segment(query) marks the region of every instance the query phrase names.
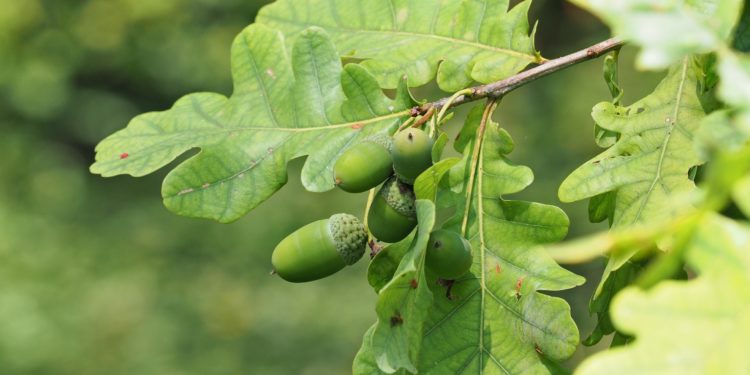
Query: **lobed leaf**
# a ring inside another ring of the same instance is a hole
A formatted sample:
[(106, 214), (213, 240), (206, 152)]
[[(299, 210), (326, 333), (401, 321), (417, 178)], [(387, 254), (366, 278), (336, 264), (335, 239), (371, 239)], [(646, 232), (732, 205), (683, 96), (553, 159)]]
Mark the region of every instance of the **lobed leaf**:
[(444, 177), (455, 165), (462, 160), (458, 158), (448, 158), (436, 163), (420, 175), (415, 182), (414, 189), (417, 199), (424, 199), (436, 201), (439, 190), (439, 185)]
[(487, 83), (506, 78), (520, 71), (530, 64), (543, 62), (534, 48), (533, 32), (529, 35), (528, 11), (531, 1), (523, 1), (509, 10), (509, 0), (458, 0), (454, 1), (436, 0), (280, 0), (260, 10), (257, 22), (281, 29), (293, 40), (301, 32), (311, 26), (317, 26), (329, 31), (342, 57), (363, 59), (362, 65), (375, 75), (383, 87), (395, 87), (403, 75), (407, 75), (409, 87), (420, 86), (436, 78), (441, 89), (454, 93), (476, 82)]
[(308, 190), (319, 192), (332, 189), (334, 185), (332, 167), (339, 155), (363, 138), (378, 132), (388, 132), (401, 123), (414, 103), (403, 84), (395, 101), (386, 97), (372, 76), (359, 66), (351, 64), (343, 68), (333, 45), (323, 30), (314, 28), (299, 32), (290, 57), (281, 34), (262, 25), (251, 25), (236, 38), (232, 50), (232, 59), (235, 88), (231, 97), (210, 93), (191, 94), (179, 100), (171, 110), (138, 116), (124, 129), (103, 140), (97, 147), (96, 161), (90, 171), (107, 177), (123, 174), (143, 176), (163, 167), (188, 151), (197, 148), (201, 151), (175, 167), (165, 179), (162, 190), (165, 205), (177, 214), (229, 222), (237, 219), (272, 195), (287, 182), (287, 162), (297, 157), (308, 156), (302, 172), (302, 182)]
[(363, 348), (369, 348), (379, 369), (387, 373), (392, 373), (402, 369), (413, 373), (417, 372), (417, 360), (422, 342), (421, 338), (425, 319), (433, 299), (431, 291), (427, 286), (424, 263), (429, 237), (435, 222), (435, 206), (430, 200), (417, 200), (418, 227), (416, 233), (408, 250), (404, 255), (392, 279), (380, 290), (376, 307), (378, 318), (369, 343), (363, 344)]
[[(677, 197), (695, 191), (695, 184), (689, 176), (690, 169), (703, 162), (693, 137), (705, 115), (700, 98), (701, 91), (700, 70), (694, 61), (686, 58), (682, 63), (670, 69), (667, 76), (650, 95), (628, 107), (622, 107), (606, 102), (595, 105), (592, 115), (597, 124), (605, 129), (619, 134), (619, 139), (614, 145), (573, 172), (561, 185), (559, 193), (561, 201), (568, 202), (610, 194), (614, 204), (611, 220), (613, 229), (639, 224), (666, 220), (677, 215), (680, 210), (690, 208), (673, 204)], [(611, 254), (600, 283), (592, 301), (591, 311), (603, 315), (612, 293), (602, 293), (611, 275), (633, 256), (640, 248), (634, 247), (629, 250)]]
[(613, 300), (612, 317), (616, 326), (623, 331), (636, 336), (636, 340), (628, 346), (599, 353), (588, 359), (577, 369), (576, 374), (634, 374), (638, 373), (681, 374), (742, 374), (750, 372), (750, 358), (746, 354), (745, 340), (750, 333), (750, 276), (750, 252), (750, 227), (716, 215), (708, 215), (696, 228), (695, 233), (686, 250), (686, 261), (700, 276), (688, 282), (667, 281), (646, 292), (630, 286)]
[(413, 233), (404, 239), (396, 243), (391, 244), (382, 249), (373, 257), (368, 266), (367, 275), (368, 282), (374, 289), (376, 294), (392, 280), (404, 256), (409, 250), (414, 237)]
[[(575, 352), (579, 336), (568, 306), (563, 300), (538, 293), (544, 290), (564, 290), (581, 284), (583, 279), (559, 267), (538, 245), (561, 240), (567, 234), (568, 218), (559, 208), (536, 203), (506, 200), (502, 196), (520, 191), (534, 179), (528, 168), (511, 164), (505, 156), (514, 147), (509, 135), (494, 122), (489, 122), (483, 143), (476, 181), (477, 188), (473, 194), (467, 235), (472, 245), (475, 261), (470, 273), (454, 282), (448, 299), (442, 286), (431, 284), (435, 300), (428, 317), (418, 369), (423, 373), (437, 374), (478, 373), (550, 373), (551, 360), (563, 360)], [(470, 170), (473, 142), (466, 145), (464, 161), (455, 167), (452, 173), (463, 175)], [(473, 110), (467, 121), (481, 121), (482, 106)], [(472, 123), (463, 129), (477, 129)], [(454, 220), (445, 225), (453, 227), (457, 225)]]

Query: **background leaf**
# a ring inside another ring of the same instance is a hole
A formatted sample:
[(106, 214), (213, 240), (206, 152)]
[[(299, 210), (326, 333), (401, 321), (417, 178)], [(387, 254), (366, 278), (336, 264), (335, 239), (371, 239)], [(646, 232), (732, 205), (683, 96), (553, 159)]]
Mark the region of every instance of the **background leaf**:
[(163, 167), (190, 149), (201, 148), (200, 152), (175, 168), (166, 178), (162, 189), (165, 205), (179, 215), (209, 218), (224, 222), (236, 220), (269, 197), (287, 182), (287, 162), (301, 156), (310, 155), (302, 171), (302, 183), (311, 191), (325, 191), (334, 188), (332, 168), (337, 157), (348, 147), (370, 134), (388, 131), (399, 124), (405, 113), (398, 113), (413, 104), (408, 94), (402, 89), (395, 101), (388, 99), (371, 76), (361, 67), (352, 64), (342, 68), (333, 45), (321, 29), (306, 30), (299, 35), (290, 59), (285, 48), (281, 34), (261, 25), (252, 25), (238, 36), (232, 49), (235, 92), (229, 99), (217, 94), (203, 93), (189, 95), (181, 99), (169, 111), (140, 115), (125, 128), (98, 144), (96, 160), (90, 171), (106, 176), (125, 174), (142, 176)]
[(735, 37), (733, 45), (735, 49), (745, 52), (750, 52), (750, 5), (749, 7), (746, 0), (743, 10), (742, 14), (736, 28), (734, 36)]
[[(484, 140), (477, 184), (470, 213), (468, 237), (474, 251), (474, 263), (470, 273), (454, 282), (448, 299), (442, 286), (432, 285), (435, 302), (429, 314), (419, 366), (421, 372), (434, 374), (479, 373), (550, 373), (542, 358), (561, 360), (571, 356), (578, 343), (578, 331), (569, 314), (569, 308), (563, 300), (538, 293), (542, 290), (563, 290), (581, 284), (583, 279), (558, 266), (537, 245), (561, 240), (567, 234), (568, 218), (559, 208), (536, 203), (506, 200), (502, 196), (520, 191), (534, 179), (528, 168), (511, 164), (505, 156), (514, 147), (510, 136), (494, 122), (489, 122)], [(456, 166), (452, 172), (463, 174), (469, 170), (470, 158), (466, 155), (463, 163)], [(481, 121), (481, 116), (470, 115), (468, 121)], [(473, 142), (468, 145), (464, 154), (470, 156)], [(445, 225), (456, 227), (456, 219)], [(464, 129), (477, 129), (468, 123)], [(471, 113), (482, 112), (480, 106)]]
[[(614, 211), (612, 215), (612, 228), (626, 227), (635, 224), (665, 219), (676, 215), (675, 209), (682, 209), (671, 204), (678, 195), (695, 190), (695, 185), (688, 175), (691, 168), (702, 163), (693, 136), (705, 115), (700, 102), (699, 69), (691, 59), (687, 59), (672, 69), (652, 94), (628, 107), (615, 106), (607, 102), (595, 106), (592, 115), (597, 124), (606, 129), (621, 134), (615, 145), (577, 169), (560, 186), (559, 194), (562, 201), (570, 202), (603, 194), (614, 194)], [(602, 279), (592, 301), (592, 312), (606, 314), (607, 301), (613, 294), (603, 292), (610, 275), (617, 270), (639, 250), (635, 249), (612, 254), (604, 271)]]
[(740, 224), (716, 215), (709, 215), (696, 228), (695, 234), (687, 247), (686, 261), (700, 276), (688, 282), (667, 281), (660, 284), (652, 290), (645, 292), (633, 287), (627, 289), (615, 298), (612, 313), (615, 324), (622, 330), (636, 336), (635, 342), (629, 346), (600, 353), (585, 361), (576, 374), (626, 374), (658, 372), (662, 374), (741, 374), (750, 372), (750, 363), (744, 343), (750, 331), (750, 277), (747, 271), (750, 267), (750, 228), (745, 224)]
[(469, 86), (475, 81), (485, 83), (502, 79), (519, 72), (531, 63), (542, 62), (534, 47), (533, 32), (529, 35), (528, 11), (531, 1), (523, 1), (508, 11), (509, 0), (467, 0), (453, 1), (431, 0), (399, 0), (393, 1), (371, 0), (281, 0), (262, 9), (257, 18), (257, 22), (281, 29), (293, 40), (303, 30), (310, 26), (320, 26), (328, 31), (342, 56), (363, 59), (362, 65), (375, 75), (384, 87), (395, 87), (403, 75), (407, 75), (409, 87), (424, 85), (437, 77), (438, 86), (445, 91), (454, 92)]
[(705, 53), (715, 50), (732, 36), (734, 25), (738, 20), (743, 4), (743, 0), (689, 0), (683, 1), (649, 0), (614, 1), (606, 0), (570, 0), (574, 3), (592, 12), (604, 20), (612, 29), (613, 33), (643, 47), (637, 62), (642, 68), (663, 69), (692, 54)]

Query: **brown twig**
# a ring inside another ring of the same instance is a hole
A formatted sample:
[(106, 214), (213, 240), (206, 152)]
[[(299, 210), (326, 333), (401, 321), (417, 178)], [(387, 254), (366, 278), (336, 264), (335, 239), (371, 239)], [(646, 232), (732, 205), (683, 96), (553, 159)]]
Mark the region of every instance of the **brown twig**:
[[(503, 80), (483, 85), (477, 86), (471, 89), (471, 94), (460, 96), (451, 102), (449, 107), (453, 107), (485, 98), (500, 98), (511, 91), (545, 76), (576, 64), (596, 58), (608, 52), (621, 48), (624, 42), (617, 38), (611, 38), (582, 50), (556, 59), (549, 60), (535, 67)], [(425, 114), (429, 111), (433, 110), (442, 109), (450, 100), (450, 98), (444, 98), (434, 102), (426, 103), (412, 109), (412, 114)]]

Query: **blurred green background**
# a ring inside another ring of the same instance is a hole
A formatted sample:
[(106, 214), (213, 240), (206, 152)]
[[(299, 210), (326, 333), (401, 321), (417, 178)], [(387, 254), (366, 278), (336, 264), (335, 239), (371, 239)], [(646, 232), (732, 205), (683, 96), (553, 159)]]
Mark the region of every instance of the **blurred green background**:
[[(242, 220), (229, 225), (178, 217), (166, 211), (160, 200), (160, 183), (167, 169), (146, 178), (102, 178), (88, 174), (95, 144), (139, 113), (167, 108), (180, 96), (195, 91), (231, 92), (229, 49), (233, 37), (252, 20), (265, 1), (247, 0), (0, 0), (0, 374), (347, 374), (365, 329), (374, 321), (375, 295), (365, 281), (365, 261), (323, 281), (301, 285), (288, 284), (270, 275), (270, 254), (276, 242), (299, 226), (342, 210), (362, 215), (365, 198), (332, 191), (320, 197), (303, 191), (298, 180), (300, 161), (292, 163), (289, 186)], [(522, 88), (504, 100), (497, 117), (517, 140), (516, 161), (533, 167), (538, 178), (531, 188), (515, 197), (559, 205), (555, 191), (564, 177), (578, 165), (597, 153), (589, 110), (596, 102), (610, 99), (601, 75), (601, 61), (585, 63)], [(531, 19), (540, 19), (537, 47), (550, 59), (607, 38), (609, 32), (589, 15), (561, 1), (536, 0)], [(584, 338), (593, 324), (585, 306), (602, 269), (602, 261), (573, 268), (589, 279), (585, 286), (562, 294), (572, 305)], [(633, 50), (625, 49), (622, 75), (628, 104), (652, 89), (660, 75), (632, 71)], [(561, 205), (572, 218), (571, 238), (603, 228), (586, 223), (586, 203)], [(433, 98), (444, 96), (429, 86), (416, 91), (419, 96)], [(570, 366), (592, 349), (580, 349)]]

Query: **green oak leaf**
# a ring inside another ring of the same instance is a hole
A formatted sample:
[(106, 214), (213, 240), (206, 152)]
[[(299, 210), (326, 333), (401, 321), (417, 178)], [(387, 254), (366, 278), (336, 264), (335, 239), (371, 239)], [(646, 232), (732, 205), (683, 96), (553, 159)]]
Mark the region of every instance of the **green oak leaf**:
[(741, 116), (736, 116), (743, 111), (737, 111), (725, 109), (713, 112), (704, 118), (703, 122), (696, 135), (696, 140), (700, 148), (701, 152), (708, 156), (714, 153), (728, 151), (736, 151), (742, 148), (750, 139), (750, 126), (744, 126)]
[(437, 77), (438, 86), (445, 91), (454, 92), (469, 86), (474, 82), (486, 83), (506, 78), (520, 71), (530, 64), (543, 62), (534, 47), (534, 32), (529, 33), (528, 12), (531, 0), (523, 1), (509, 10), (509, 0), (356, 0), (280, 0), (260, 10), (257, 22), (281, 29), (293, 40), (303, 30), (311, 26), (317, 26), (329, 31), (342, 57), (363, 59), (362, 65), (377, 77), (383, 87), (395, 87), (403, 75), (407, 75), (409, 87), (422, 86)]
[[(700, 91), (699, 70), (692, 59), (685, 59), (682, 63), (671, 68), (667, 76), (650, 95), (628, 107), (622, 107), (606, 102), (595, 105), (592, 115), (597, 124), (608, 130), (619, 133), (620, 137), (616, 144), (577, 169), (562, 184), (559, 191), (560, 200), (570, 202), (614, 192), (615, 204), (611, 227), (618, 228), (651, 221), (662, 220), (677, 215), (675, 206), (671, 202), (679, 195), (697, 189), (688, 174), (691, 168), (703, 162), (693, 138), (705, 115), (699, 96)], [(611, 273), (616, 270), (635, 254), (635, 250), (613, 254), (610, 258), (594, 299), (601, 295), (602, 287)], [(595, 302), (599, 306), (607, 305)]]
[(589, 201), (588, 211), (589, 215), (589, 221), (593, 223), (599, 223), (608, 220), (611, 227), (616, 205), (616, 194), (613, 192), (608, 192), (592, 197)]
[[(614, 53), (606, 56), (603, 63), (603, 77), (613, 98), (612, 104), (619, 105), (624, 92), (619, 83), (619, 70), (618, 61), (619, 51), (615, 51)], [(598, 146), (605, 148), (610, 147), (616, 143), (618, 134), (614, 132), (601, 128), (599, 125), (595, 125), (595, 140)]]
[(735, 36), (734, 43), (734, 48), (741, 51), (746, 52), (750, 52), (750, 5), (749, 7), (746, 0), (740, 20), (737, 25), (734, 36)]
[(376, 307), (378, 319), (369, 344), (373, 352), (373, 357), (379, 369), (387, 373), (392, 373), (402, 369), (413, 373), (417, 372), (417, 361), (422, 343), (422, 336), (425, 320), (433, 300), (432, 293), (427, 285), (424, 263), (429, 237), (435, 222), (435, 206), (430, 200), (421, 200), (416, 201), (418, 224), (416, 234), (408, 250), (401, 261), (391, 281), (380, 290)]
[(643, 51), (639, 56), (637, 62), (642, 68), (664, 69), (691, 54), (706, 53), (716, 50), (732, 37), (734, 27), (739, 18), (743, 4), (743, 0), (687, 0), (683, 1), (663, 0), (634, 0), (622, 1), (600, 0), (570, 0), (574, 3), (594, 13), (610, 26), (615, 34), (643, 47)]
[(726, 103), (744, 112), (746, 117), (750, 111), (750, 55), (730, 52), (723, 52), (720, 57), (718, 69), (721, 79), (718, 88), (718, 96)]
[(438, 162), (429, 168), (418, 177), (415, 182), (414, 189), (417, 199), (424, 199), (436, 201), (439, 190), (439, 185), (443, 178), (455, 165), (462, 160), (458, 158), (449, 158)]
[(401, 262), (404, 256), (409, 250), (414, 237), (414, 232), (404, 239), (396, 243), (390, 244), (378, 252), (372, 259), (368, 267), (367, 276), (368, 282), (374, 289), (376, 293), (378, 292), (391, 281)]
[(733, 188), (732, 192), (732, 196), (735, 202), (740, 209), (746, 217), (750, 218), (750, 174), (737, 182)]
[[(379, 369), (374, 356), (375, 353), (372, 347), (372, 339), (377, 323), (367, 330), (363, 338), (363, 342), (362, 346), (356, 355), (353, 364), (353, 369), (352, 374), (357, 375), (381, 375), (386, 373)], [(392, 374), (401, 375), (409, 375), (410, 373), (404, 370), (398, 370)]]
[(565, 202), (572, 202), (610, 192), (616, 192), (613, 227), (630, 225), (669, 215), (669, 210), (664, 210), (669, 197), (680, 192), (695, 189), (695, 184), (688, 176), (689, 169), (703, 162), (695, 148), (693, 134), (698, 128), (705, 115), (700, 102), (698, 70), (689, 58), (682, 63), (672, 68), (665, 79), (661, 82), (652, 94), (628, 107), (615, 106), (607, 101), (594, 106), (592, 116), (597, 124), (620, 135), (618, 140), (613, 146), (575, 170), (562, 184), (559, 190), (560, 199)]
[[(467, 236), (472, 244), (474, 260), (470, 273), (454, 282), (449, 295), (441, 284), (430, 285), (436, 298), (428, 317), (418, 368), (420, 372), (429, 374), (488, 373), (549, 373), (553, 371), (550, 360), (560, 361), (572, 355), (579, 341), (578, 331), (570, 315), (570, 308), (564, 300), (539, 293), (568, 289), (581, 284), (584, 280), (557, 265), (538, 245), (558, 241), (565, 237), (569, 222), (563, 211), (556, 207), (530, 202), (506, 200), (503, 196), (521, 191), (534, 179), (530, 168), (512, 164), (505, 156), (513, 150), (512, 138), (495, 123), (489, 121), (482, 145), (470, 207)], [(466, 144), (464, 162), (454, 167), (453, 174), (467, 175), (472, 164), (470, 157), (475, 141)], [(472, 111), (467, 121), (481, 121), (483, 109), (481, 105)], [(462, 213), (445, 225), (459, 231)], [(466, 186), (462, 184), (463, 194), (454, 194), (458, 200), (465, 199)], [(478, 129), (473, 125), (467, 124), (464, 129)]]
[(432, 157), (433, 163), (438, 163), (442, 158), (445, 149), (449, 142), (449, 138), (447, 134), (443, 131), (439, 131), (438, 135), (434, 143), (431, 155)]
[(611, 324), (610, 310), (610, 306), (612, 298), (623, 289), (632, 283), (641, 267), (633, 262), (627, 262), (601, 284), (601, 290), (599, 296), (591, 300), (589, 309), (597, 315), (597, 324), (593, 331), (588, 338), (583, 341), (584, 345), (591, 346), (597, 344), (601, 339), (604, 336), (614, 333), (616, 328)]
[(229, 222), (236, 220), (280, 189), (287, 181), (287, 163), (294, 158), (309, 155), (301, 174), (303, 183), (308, 190), (319, 192), (334, 188), (332, 168), (336, 159), (345, 149), (371, 134), (390, 131), (401, 123), (414, 103), (403, 84), (395, 100), (386, 97), (372, 76), (360, 66), (351, 63), (343, 68), (335, 48), (323, 30), (314, 28), (300, 32), (290, 56), (281, 34), (262, 25), (251, 25), (236, 38), (232, 50), (232, 59), (235, 88), (231, 97), (210, 93), (191, 94), (179, 100), (171, 110), (138, 116), (124, 129), (103, 140), (97, 147), (96, 161), (91, 167), (92, 172), (108, 177), (123, 174), (142, 177), (168, 164), (187, 151), (198, 148), (199, 152), (173, 169), (165, 179), (162, 190), (165, 205), (177, 214)]
[(690, 281), (664, 281), (647, 292), (633, 287), (627, 288), (613, 300), (612, 317), (617, 328), (636, 337), (634, 342), (626, 346), (599, 353), (588, 359), (577, 369), (576, 374), (675, 374), (750, 374), (750, 358), (747, 354), (747, 338), (750, 333), (750, 255), (750, 227), (710, 213), (697, 227), (686, 249), (686, 262), (700, 276)]

